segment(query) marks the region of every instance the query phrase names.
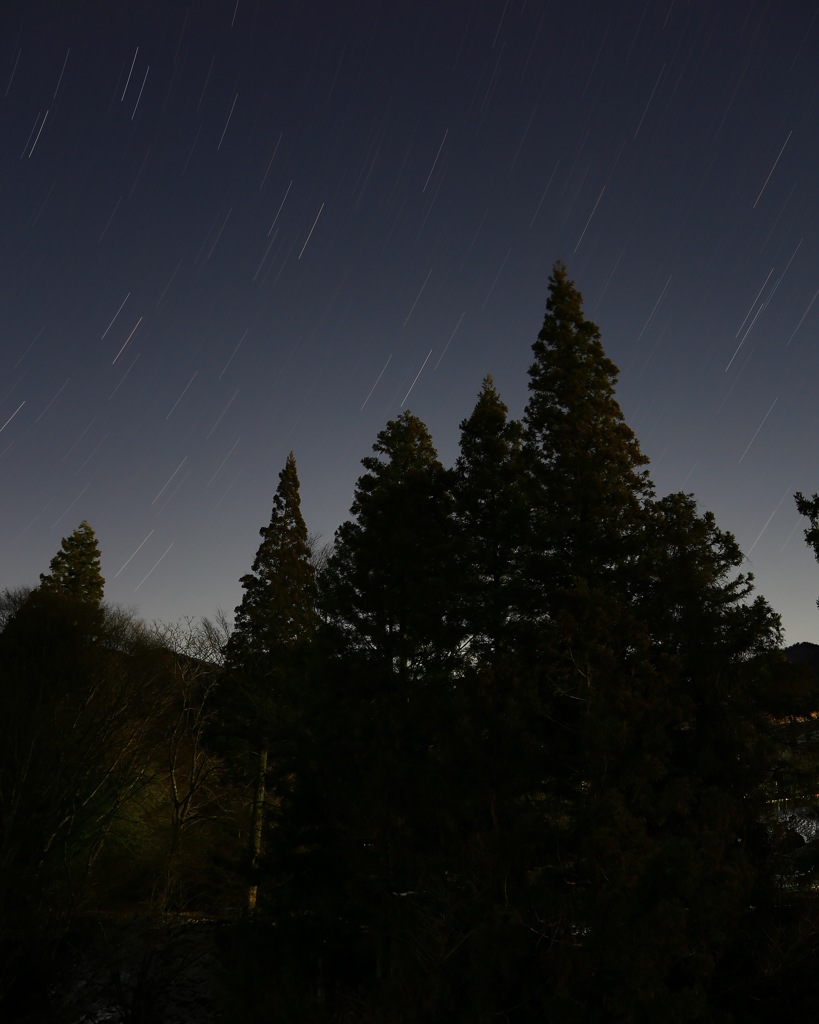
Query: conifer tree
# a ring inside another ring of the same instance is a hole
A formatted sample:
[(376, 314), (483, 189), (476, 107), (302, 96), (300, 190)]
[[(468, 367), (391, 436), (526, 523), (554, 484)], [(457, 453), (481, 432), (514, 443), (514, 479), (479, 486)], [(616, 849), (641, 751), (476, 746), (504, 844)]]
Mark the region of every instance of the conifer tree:
[(614, 394), (618, 370), (604, 353), (598, 326), (584, 318), (581, 294), (568, 278), (564, 264), (557, 262), (551, 273), (545, 320), (533, 348), (535, 359), (529, 370), (529, 398), (524, 415), (524, 444), (528, 458), (535, 535), (538, 549), (534, 559), (535, 583), (540, 591), (544, 610), (548, 609), (548, 592), (606, 581), (609, 586), (624, 568), (624, 539), (633, 533), (642, 503), (653, 491), (645, 466), (648, 461), (623, 416)]
[(743, 845), (762, 815), (757, 693), (765, 670), (759, 659), (779, 644), (778, 619), (739, 570), (743, 558), (732, 537), (719, 531), (711, 515), (700, 516), (691, 497), (677, 494), (655, 502), (645, 458), (613, 395), (617, 370), (604, 354), (598, 328), (583, 317), (581, 296), (558, 263), (551, 276), (546, 318), (536, 344), (524, 421), (531, 531), (527, 544), (530, 632), (522, 650), (531, 680), (528, 748), (539, 752), (528, 801), (540, 814), (531, 818), (534, 843), (527, 855), (538, 858), (521, 895), (537, 909), (530, 926), (544, 937), (543, 956), (550, 981), (546, 1006), (559, 1018), (580, 1012), (584, 1021), (708, 1019), (709, 981), (749, 902), (754, 875)]
[(454, 827), (452, 780), (451, 739), (458, 731), (453, 673), (459, 668), (462, 628), (455, 603), (458, 569), (453, 550), (454, 532), (451, 474), (442, 467), (425, 424), (406, 410), (377, 435), (373, 455), (361, 460), (366, 472), (357, 480), (351, 518), (337, 530), (334, 549), (321, 576), (321, 602), (333, 655), (325, 676), (335, 683), (325, 703), (334, 710), (320, 749), (336, 770), (322, 782), (334, 844), (332, 864), (344, 866), (346, 900), (335, 919), (350, 921), (349, 944), (368, 938), (362, 956), (379, 984), (406, 978), (425, 940), (418, 928), (418, 915), (432, 876), (443, 877), (441, 854), (448, 830)]
[[(630, 1019), (636, 1013), (671, 1020), (709, 1019), (719, 964), (752, 921), (770, 879), (767, 789), (766, 690), (773, 685), (781, 636), (779, 617), (754, 590), (752, 575), (741, 571), (744, 558), (732, 534), (720, 530), (712, 513), (699, 513), (691, 495), (672, 494), (645, 505), (642, 550), (631, 570), (634, 583), (623, 641), (612, 652), (610, 677), (597, 690), (584, 724), (590, 791), (583, 848), (593, 900), (590, 916), (589, 968), (601, 985), (606, 1019)], [(604, 937), (617, 922), (625, 925), (617, 945)]]
[(448, 697), (450, 730), (441, 744), (440, 777), (434, 781), (437, 806), (452, 820), (452, 830), (443, 833), (437, 872), (428, 869), (424, 876), (424, 901), (417, 909), (426, 931), (424, 947), (431, 965), (428, 980), (415, 986), (429, 990), (426, 1007), (419, 1001), (417, 1017), (428, 1015), (430, 1005), (447, 1018), (486, 1022), (504, 1017), (507, 1006), (525, 1007), (527, 985), (531, 983), (528, 934), (520, 927), (524, 919), (521, 883), (539, 855), (531, 850), (532, 824), (527, 808), (542, 766), (537, 755), (541, 736), (535, 737), (530, 715), (538, 703), (533, 700), (524, 644), (528, 594), (525, 587), (530, 519), (520, 423), (511, 419), (490, 375), (486, 376), (471, 414), (460, 423), (460, 447), (454, 473), (457, 571), (451, 577), (451, 594), (464, 631), (464, 654)]
[(457, 650), (460, 629), (449, 607), (452, 584), (453, 511), (450, 474), (442, 467), (425, 424), (407, 410), (381, 430), (373, 447), (375, 454), (361, 460), (367, 472), (358, 479), (351, 511), (354, 518), (340, 526), (322, 580), (323, 604), (329, 621), (339, 629), (348, 645), (379, 660), (405, 681), (421, 676), (425, 666), (452, 660)]
[[(645, 466), (647, 461), (615, 398), (617, 369), (604, 352), (598, 327), (583, 315), (582, 298), (560, 261), (553, 266), (543, 326), (533, 346), (534, 361), (529, 370), (529, 399), (525, 409), (523, 445), (529, 517), (522, 552), (526, 626), (521, 635), (534, 706), (529, 710), (533, 727), (542, 730), (535, 744), (544, 751), (541, 771), (555, 808), (551, 821), (569, 829), (586, 801), (588, 782), (583, 739), (584, 724), (596, 689), (612, 673), (612, 663), (627, 627), (627, 596), (634, 582), (628, 576), (639, 548), (644, 504), (653, 491)], [(571, 874), (571, 858), (563, 858)]]
[[(291, 451), (280, 474), (269, 524), (259, 530), (262, 538), (250, 573), (242, 577), (243, 598), (236, 610), (235, 627), (225, 651), (225, 671), (233, 686), (233, 728), (244, 736), (257, 767), (252, 771), (254, 791), (249, 843), (251, 866), (257, 872), (263, 848), (266, 814), (268, 777), (273, 773), (280, 787), (288, 776), (290, 751), (287, 742), (306, 681), (306, 666), (317, 623), (315, 571), (312, 560), (308, 532), (301, 513), (299, 487), (295, 458)], [(248, 911), (256, 910), (257, 882), (252, 881), (248, 891)]]
[(499, 396), (490, 375), (484, 379), (473, 413), (461, 423), (460, 451), (455, 468), (455, 493), (458, 530), (458, 552), (463, 567), (458, 582), (463, 596), (463, 616), (472, 659), (495, 664), (505, 655), (509, 656), (515, 621), (520, 615), (520, 556), (527, 516), (521, 447), (521, 424), (508, 420), (508, 409)]
[(100, 563), (100, 552), (94, 531), (87, 521), (83, 521), (69, 536), (62, 539), (61, 548), (51, 561), (49, 573), (40, 575), (41, 586), (43, 590), (97, 605), (101, 603), (103, 596), (104, 580), (101, 574)]
[(249, 573), (241, 578), (244, 595), (236, 611), (235, 626), (227, 647), (228, 662), (267, 676), (277, 674), (282, 657), (301, 648), (312, 639), (316, 623), (315, 576), (307, 528), (301, 513), (299, 486), (295, 457), (291, 451), (280, 474), (269, 524), (259, 530), (262, 540)]

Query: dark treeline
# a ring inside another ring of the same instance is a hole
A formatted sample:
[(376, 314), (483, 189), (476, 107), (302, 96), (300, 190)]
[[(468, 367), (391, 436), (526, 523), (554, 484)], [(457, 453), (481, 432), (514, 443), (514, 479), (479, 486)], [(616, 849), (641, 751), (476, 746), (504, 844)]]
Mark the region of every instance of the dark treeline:
[[(441, 465), (426, 425), (407, 411), (385, 426), (363, 465), (349, 517), (326, 550), (312, 542), (301, 514), (295, 458), (287, 460), (233, 626), (221, 621), (148, 627), (104, 603), (99, 549), (87, 522), (66, 540), (36, 589), (4, 592), (0, 622), (0, 1019), (91, 1021), (102, 1007), (111, 1019), (267, 1022), (507, 1022), (756, 1022), (813, 1012), (819, 992), (819, 926), (813, 820), (818, 774), (814, 745), (819, 678), (810, 660), (790, 665), (781, 648), (780, 618), (755, 591), (738, 545), (689, 494), (656, 495), (640, 448), (615, 399), (616, 372), (562, 264), (554, 265), (523, 418), (513, 421), (489, 377), (461, 429), (460, 454), (452, 470)], [(799, 496), (809, 543), (819, 549), (819, 499)]]

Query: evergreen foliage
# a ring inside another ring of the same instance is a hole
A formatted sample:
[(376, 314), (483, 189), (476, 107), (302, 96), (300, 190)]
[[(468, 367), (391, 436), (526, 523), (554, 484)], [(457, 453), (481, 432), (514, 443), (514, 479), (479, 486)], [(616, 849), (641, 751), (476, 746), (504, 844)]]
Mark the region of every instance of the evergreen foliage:
[[(762, 715), (754, 701), (765, 655), (781, 643), (779, 620), (762, 598), (752, 596), (752, 578), (738, 571), (743, 558), (732, 536), (719, 531), (711, 514), (699, 515), (691, 497), (676, 494), (656, 502), (640, 448), (614, 397), (617, 370), (604, 354), (597, 327), (583, 318), (581, 297), (559, 263), (552, 272), (546, 318), (535, 346), (524, 425), (530, 522), (527, 611), (530, 616), (530, 749), (539, 752), (529, 799), (546, 814), (533, 826), (540, 863), (531, 896), (536, 911), (531, 927), (550, 939), (543, 961), (551, 979), (549, 1004), (558, 1015), (582, 1011), (587, 1020), (694, 1019), (708, 1002), (708, 983), (732, 930), (742, 918), (755, 882), (744, 840), (764, 812), (758, 732)], [(624, 941), (612, 944), (610, 935), (622, 928)]]
[(531, 552), (533, 592), (530, 596), (547, 615), (550, 595), (565, 589), (605, 583), (608, 588), (623, 575), (629, 565), (636, 526), (643, 502), (654, 491), (644, 466), (648, 463), (614, 396), (617, 369), (604, 353), (598, 327), (582, 315), (582, 296), (568, 277), (563, 263), (556, 263), (551, 274), (544, 323), (533, 347), (534, 361), (529, 370), (529, 398), (524, 415), (524, 446), (528, 463), (533, 543)]
[(242, 577), (243, 598), (236, 610), (235, 626), (228, 643), (226, 653), (227, 665), (265, 674), (276, 671), (283, 660), (311, 641), (316, 623), (315, 596), (315, 575), (307, 529), (301, 513), (299, 487), (295, 458), (291, 451), (279, 476), (279, 483), (274, 497), (270, 523), (260, 529), (261, 540), (250, 573)]
[(819, 494), (813, 494), (810, 498), (806, 498), (802, 492), (796, 492), (795, 497), (797, 512), (809, 520), (809, 525), (804, 532), (805, 541), (813, 551), (818, 562), (819, 560)]
[[(523, 419), (514, 421), (488, 375), (461, 432), (455, 468), (442, 466), (425, 423), (405, 410), (379, 432), (356, 485), (350, 515), (319, 565), (301, 511), (295, 458), (288, 455), (229, 636), (212, 625), (147, 632), (103, 601), (98, 548), (87, 522), (66, 539), (37, 590), (0, 593), (0, 912), (0, 1016), (71, 933), (76, 947), (84, 908), (117, 914), (124, 941), (116, 976), (121, 996), (135, 941), (145, 952), (129, 1005), (156, 1008), (157, 954), (183, 910), (219, 915), (245, 902), (244, 920), (221, 930), (210, 955), (221, 957), (219, 1019), (384, 1022), (615, 1024), (758, 1021), (813, 1009), (819, 953), (815, 833), (802, 835), (815, 803), (816, 759), (811, 747), (819, 690), (815, 668), (784, 665), (779, 618), (757, 593), (736, 539), (686, 493), (656, 497), (642, 451), (615, 398), (617, 374), (563, 264), (554, 264), (544, 320), (535, 344)], [(810, 525), (805, 538), (819, 557), (819, 496), (795, 496)], [(120, 917), (126, 904), (151, 926), (140, 931)]]
[(304, 683), (305, 667), (318, 623), (316, 607), (316, 576), (309, 537), (301, 511), (298, 475), (294, 456), (291, 451), (279, 476), (269, 524), (260, 529), (261, 540), (249, 573), (242, 577), (243, 598), (235, 613), (235, 623), (224, 649), (224, 673), (227, 685), (222, 688), (225, 729), (244, 746), (250, 745), (257, 752), (268, 743), (287, 709), (298, 703)]
[(460, 639), (458, 623), (450, 608), (452, 579), (454, 530), (451, 476), (440, 463), (427, 427), (407, 410), (381, 430), (373, 447), (375, 454), (361, 460), (366, 471), (357, 482), (351, 511), (353, 518), (340, 527), (322, 578), (322, 605), (327, 619), (348, 647), (373, 657), (403, 680), (421, 679), (423, 670), (433, 665), (452, 664)]
[(750, 905), (762, 903), (762, 890), (769, 884), (768, 841), (762, 824), (767, 814), (766, 690), (774, 684), (781, 636), (779, 618), (761, 597), (753, 595), (752, 577), (739, 571), (744, 559), (733, 537), (719, 530), (711, 513), (699, 514), (690, 495), (675, 494), (646, 505), (642, 552), (634, 569), (639, 596), (633, 595), (629, 623), (612, 687), (600, 687), (588, 714), (588, 761), (591, 771), (589, 830), (584, 839), (585, 859), (593, 867), (591, 933), (603, 937), (630, 921), (617, 945), (599, 939), (588, 944), (593, 968), (608, 1008), (602, 1019), (630, 1019), (636, 1012), (671, 1020), (705, 1019), (719, 966), (734, 938), (750, 925)]
[(356, 486), (351, 519), (340, 527), (320, 580), (323, 625), (318, 690), (309, 732), (309, 787), (304, 785), (282, 823), (302, 828), (299, 856), (286, 861), (299, 884), (291, 902), (302, 909), (324, 947), (313, 946), (313, 956), (324, 964), (321, 985), (338, 1000), (353, 995), (344, 975), (375, 980), (371, 998), (387, 1019), (420, 1012), (434, 977), (441, 981), (440, 964), (463, 943), (462, 921), (453, 906), (452, 873), (456, 868), (472, 780), (465, 768), (463, 692), (455, 683), (463, 672), (463, 621), (452, 474), (442, 468), (424, 423), (406, 411), (380, 431)]
[(473, 413), (461, 423), (460, 452), (456, 463), (454, 487), (458, 533), (457, 550), (461, 565), (458, 590), (463, 600), (462, 612), (471, 658), (490, 664), (498, 664), (502, 658), (511, 656), (516, 622), (521, 617), (520, 558), (527, 520), (521, 445), (521, 424), (508, 420), (508, 409), (499, 396), (490, 375), (484, 379)]
[(87, 521), (83, 521), (69, 536), (62, 539), (60, 550), (50, 562), (50, 573), (40, 575), (41, 589), (94, 604), (99, 605), (103, 598), (104, 580), (101, 574), (100, 561), (100, 552), (94, 531)]
[(251, 791), (248, 836), (250, 870), (247, 906), (249, 913), (256, 909), (259, 868), (264, 848), (271, 800), (280, 804), (292, 782), (293, 747), (306, 686), (306, 668), (317, 625), (315, 572), (308, 533), (301, 512), (299, 486), (295, 457), (291, 451), (279, 476), (269, 524), (259, 530), (262, 538), (249, 574), (242, 577), (243, 598), (236, 610), (235, 628), (225, 649), (224, 727)]

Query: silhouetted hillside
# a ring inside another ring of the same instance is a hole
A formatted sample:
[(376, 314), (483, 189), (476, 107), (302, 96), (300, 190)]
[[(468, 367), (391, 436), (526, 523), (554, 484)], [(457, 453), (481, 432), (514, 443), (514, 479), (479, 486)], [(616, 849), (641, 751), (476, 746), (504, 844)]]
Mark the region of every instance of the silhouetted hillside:
[(789, 664), (808, 664), (812, 667), (819, 667), (819, 645), (809, 642), (801, 642), (791, 645), (785, 649), (785, 654)]

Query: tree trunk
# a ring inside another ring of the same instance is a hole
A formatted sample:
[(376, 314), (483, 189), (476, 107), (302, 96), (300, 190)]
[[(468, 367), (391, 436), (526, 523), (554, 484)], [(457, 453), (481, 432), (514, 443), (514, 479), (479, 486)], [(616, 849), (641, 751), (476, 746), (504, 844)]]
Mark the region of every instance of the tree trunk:
[(264, 808), (268, 759), (268, 750), (265, 746), (259, 753), (259, 771), (256, 785), (250, 847), (250, 864), (254, 877), (248, 888), (247, 899), (247, 914), (251, 917), (256, 907), (258, 888), (255, 878), (255, 874), (259, 865), (259, 860), (262, 849), (262, 840), (264, 820)]

